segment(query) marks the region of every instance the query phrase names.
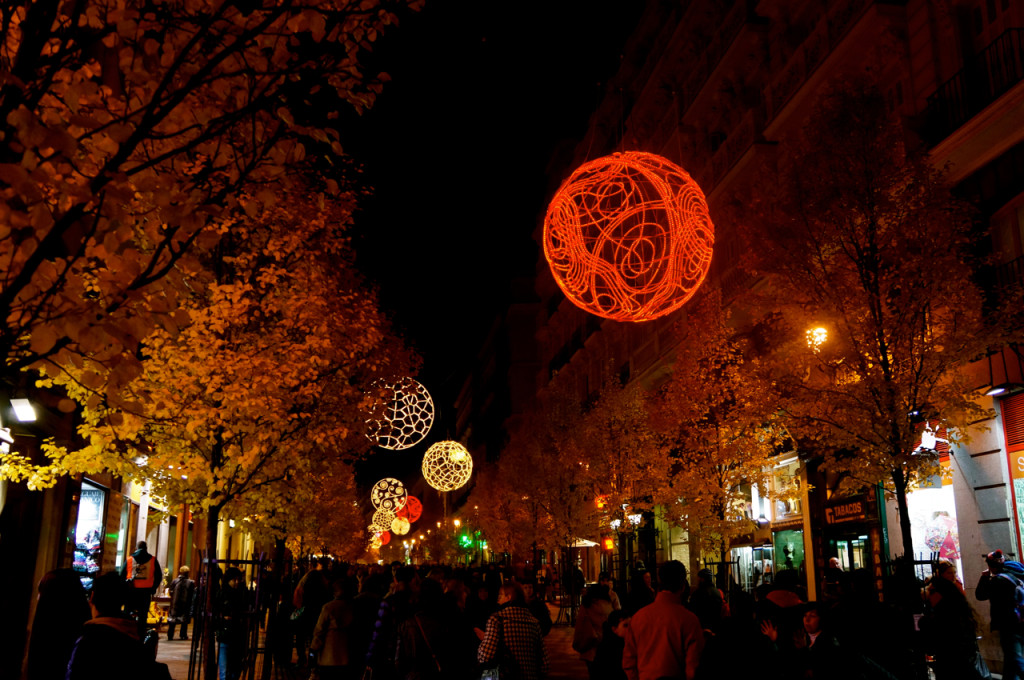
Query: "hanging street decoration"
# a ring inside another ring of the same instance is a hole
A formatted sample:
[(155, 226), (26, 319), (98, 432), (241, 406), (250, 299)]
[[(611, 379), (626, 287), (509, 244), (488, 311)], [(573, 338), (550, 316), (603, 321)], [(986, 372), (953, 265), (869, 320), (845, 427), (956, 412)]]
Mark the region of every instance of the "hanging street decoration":
[(375, 535), (375, 536), (371, 538), (369, 546), (370, 550), (376, 550), (380, 548), (383, 544), (379, 536)]
[(380, 533), (377, 537), (381, 546), (386, 545), (390, 542), (391, 536), (390, 531), (385, 531)]
[(641, 152), (623, 152), (593, 160), (579, 167), (561, 186), (550, 203), (544, 220), (543, 241), (544, 253), (558, 286), (572, 302), (589, 313), (612, 320), (639, 322), (658, 318), (679, 309), (695, 292), (709, 272), (715, 233), (703, 192), (686, 171), (659, 155)]
[(415, 496), (407, 496), (405, 505), (396, 513), (396, 517), (405, 518), (412, 522), (417, 522), (422, 513), (422, 503)]
[(376, 508), (388, 511), (393, 515), (405, 505), (407, 496), (407, 492), (404, 486), (400, 480), (393, 478), (383, 478), (377, 482), (371, 490), (370, 496), (372, 504)]
[(391, 524), (391, 532), (398, 536), (405, 535), (410, 531), (410, 523), (408, 519), (400, 517), (396, 517)]
[(417, 444), (425, 438), (431, 428), (434, 417), (434, 404), (428, 391), (418, 382), (410, 378), (406, 378), (387, 386), (386, 392), (390, 394), (389, 402), (384, 409), (384, 415), (382, 419), (368, 421), (367, 437), (377, 445), (388, 450), (404, 450)]
[(394, 513), (388, 510), (382, 508), (375, 511), (370, 529), (371, 531), (380, 532), (389, 531), (392, 523), (395, 518)]
[(422, 464), (422, 473), (428, 484), (439, 491), (452, 491), (466, 484), (470, 478), (472, 471), (472, 458), (468, 451), (460, 444), (454, 441), (442, 441), (431, 446), (424, 456)]

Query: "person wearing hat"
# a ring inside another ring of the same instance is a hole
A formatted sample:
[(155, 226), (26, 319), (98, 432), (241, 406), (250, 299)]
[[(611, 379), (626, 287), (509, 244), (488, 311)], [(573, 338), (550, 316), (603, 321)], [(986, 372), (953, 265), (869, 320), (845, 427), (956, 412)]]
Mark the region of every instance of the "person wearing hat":
[(1003, 655), (1003, 680), (1024, 680), (1024, 631), (1016, 613), (1016, 591), (1017, 585), (1024, 582), (1024, 566), (1020, 562), (1006, 560), (1002, 550), (996, 550), (985, 555), (988, 568), (982, 572), (975, 594), (979, 601), (988, 600), (990, 604), (991, 629), (998, 631)]

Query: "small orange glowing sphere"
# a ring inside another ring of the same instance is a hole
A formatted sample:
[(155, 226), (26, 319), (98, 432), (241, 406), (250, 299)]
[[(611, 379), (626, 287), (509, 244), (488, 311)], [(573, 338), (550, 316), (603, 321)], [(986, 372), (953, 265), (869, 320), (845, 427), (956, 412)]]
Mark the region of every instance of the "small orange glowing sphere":
[(543, 248), (557, 284), (572, 302), (591, 314), (618, 321), (644, 321), (658, 318), (680, 308), (695, 292), (709, 272), (714, 239), (714, 229), (703, 192), (686, 171), (661, 156), (642, 152), (623, 152), (597, 159), (580, 166), (558, 190), (548, 208), (544, 221)]

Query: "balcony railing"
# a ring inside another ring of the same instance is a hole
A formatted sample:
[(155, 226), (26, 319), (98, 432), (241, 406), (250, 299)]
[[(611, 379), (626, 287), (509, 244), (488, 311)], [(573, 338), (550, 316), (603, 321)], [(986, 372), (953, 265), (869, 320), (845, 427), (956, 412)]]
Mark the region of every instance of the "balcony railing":
[(1024, 28), (1014, 28), (1006, 31), (981, 52), (974, 60), (941, 86), (928, 99), (924, 137), (929, 144), (936, 145), (1014, 86), (1024, 79)]

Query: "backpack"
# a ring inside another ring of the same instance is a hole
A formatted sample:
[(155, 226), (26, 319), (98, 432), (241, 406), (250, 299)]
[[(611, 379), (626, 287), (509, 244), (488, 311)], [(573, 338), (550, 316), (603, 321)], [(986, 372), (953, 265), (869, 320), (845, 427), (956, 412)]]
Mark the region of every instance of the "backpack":
[(1011, 581), (1015, 587), (1014, 594), (1013, 613), (1015, 618), (1015, 622), (1019, 624), (1024, 621), (1024, 582), (1014, 576), (1004, 572), (998, 575)]

